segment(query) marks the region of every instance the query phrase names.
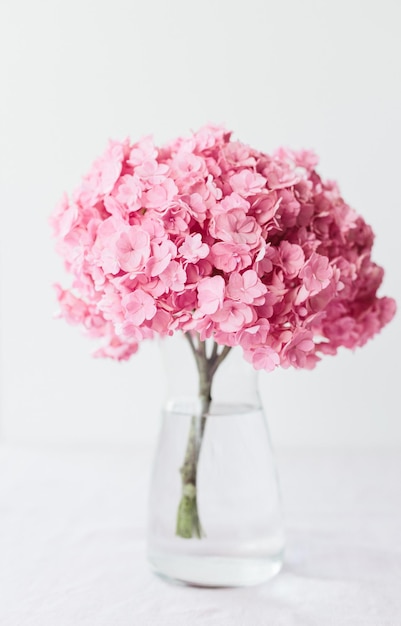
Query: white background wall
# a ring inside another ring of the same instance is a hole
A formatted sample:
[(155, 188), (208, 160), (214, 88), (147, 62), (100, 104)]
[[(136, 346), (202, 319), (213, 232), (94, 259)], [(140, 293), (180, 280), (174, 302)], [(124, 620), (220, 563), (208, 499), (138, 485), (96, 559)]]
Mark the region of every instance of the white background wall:
[[(320, 171), (325, 177), (338, 179), (345, 199), (372, 224), (377, 235), (374, 257), (387, 271), (382, 293), (401, 299), (400, 252), (400, 214), (401, 6), (398, 0), (369, 1), (345, 0), (216, 1), (58, 0), (3, 0), (1, 4), (1, 96), (0, 100), (1, 176), (1, 393), (2, 403), (1, 436), (10, 441), (154, 441), (163, 389), (157, 344), (147, 343), (129, 363), (94, 360), (90, 355), (93, 345), (77, 330), (51, 318), (57, 306), (51, 284), (63, 277), (61, 261), (55, 255), (47, 218), (64, 190), (71, 191), (110, 138), (138, 137), (152, 132), (159, 143), (209, 122), (224, 122), (238, 138), (268, 152), (281, 144), (293, 147), (313, 147), (321, 157)], [(314, 372), (282, 371), (262, 376), (261, 385), (274, 442), (278, 445), (401, 445), (400, 374), (399, 357), (401, 331), (399, 314), (391, 325), (362, 350), (326, 358)]]

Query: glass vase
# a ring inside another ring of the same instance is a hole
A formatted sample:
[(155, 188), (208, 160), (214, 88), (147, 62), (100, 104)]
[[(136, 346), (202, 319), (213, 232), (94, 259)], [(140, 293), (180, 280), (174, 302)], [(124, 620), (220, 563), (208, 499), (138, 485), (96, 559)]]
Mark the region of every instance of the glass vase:
[(243, 358), (241, 349), (219, 347), (212, 341), (201, 342), (197, 337), (179, 334), (161, 341), (168, 384), (168, 394), (162, 413), (162, 422), (153, 467), (149, 498), (148, 525), (148, 558), (154, 571), (169, 579), (200, 586), (241, 586), (257, 584), (266, 581), (279, 572), (283, 561), (284, 539), (278, 483), (265, 415), (259, 397), (256, 372)]

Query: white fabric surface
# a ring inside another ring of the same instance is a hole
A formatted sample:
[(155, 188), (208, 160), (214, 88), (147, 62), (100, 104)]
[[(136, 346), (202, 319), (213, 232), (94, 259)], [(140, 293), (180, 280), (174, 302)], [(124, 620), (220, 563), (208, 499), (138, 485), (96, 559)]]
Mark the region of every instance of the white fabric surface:
[(36, 449), (3, 446), (0, 450), (0, 626), (189, 626), (203, 624), (210, 626), (360, 626), (401, 626), (401, 454), (396, 452), (280, 451), (276, 453), (283, 494), (288, 544), (285, 565), (281, 573), (269, 583), (252, 588), (226, 589), (204, 589), (168, 584), (149, 571), (145, 551), (146, 505), (151, 451), (128, 448), (110, 449)]

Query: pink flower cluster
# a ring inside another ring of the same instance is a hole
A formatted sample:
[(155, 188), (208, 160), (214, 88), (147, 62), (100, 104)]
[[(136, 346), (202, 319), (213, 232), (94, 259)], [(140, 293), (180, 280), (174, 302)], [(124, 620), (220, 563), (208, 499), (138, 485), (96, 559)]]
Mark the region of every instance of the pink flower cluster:
[(270, 156), (234, 140), (224, 128), (207, 126), (187, 138), (177, 140), (159, 149), (148, 136), (137, 143), (111, 142), (105, 154), (97, 160), (70, 200), (65, 196), (52, 218), (58, 249), (74, 279), (71, 291), (57, 287), (61, 312), (67, 321), (83, 325), (91, 335), (106, 338), (106, 344), (96, 354), (126, 360), (136, 351), (140, 340), (179, 331), (199, 333), (202, 340), (211, 337), (219, 344), (243, 347), (244, 357), (258, 369), (273, 370), (277, 365), (312, 369), (322, 354), (335, 354), (340, 345), (351, 349), (362, 345), (392, 319), (395, 311), (394, 300), (375, 296), (384, 272), (370, 258), (373, 241), (372, 229), (343, 200), (335, 183), (322, 180), (315, 170), (315, 154), (281, 149)]

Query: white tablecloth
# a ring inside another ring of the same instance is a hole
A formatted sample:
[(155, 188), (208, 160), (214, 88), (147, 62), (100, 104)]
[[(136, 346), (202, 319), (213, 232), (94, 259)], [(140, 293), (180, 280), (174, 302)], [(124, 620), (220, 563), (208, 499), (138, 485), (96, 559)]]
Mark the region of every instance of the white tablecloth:
[(252, 588), (228, 589), (204, 589), (168, 584), (149, 571), (145, 553), (146, 504), (151, 451), (128, 448), (101, 449), (77, 448), (36, 448), (3, 446), (0, 450), (0, 626), (191, 626), (201, 624), (209, 626), (401, 626), (401, 454), (396, 452), (277, 451), (277, 458), (284, 503), (288, 546), (283, 571), (269, 583)]

